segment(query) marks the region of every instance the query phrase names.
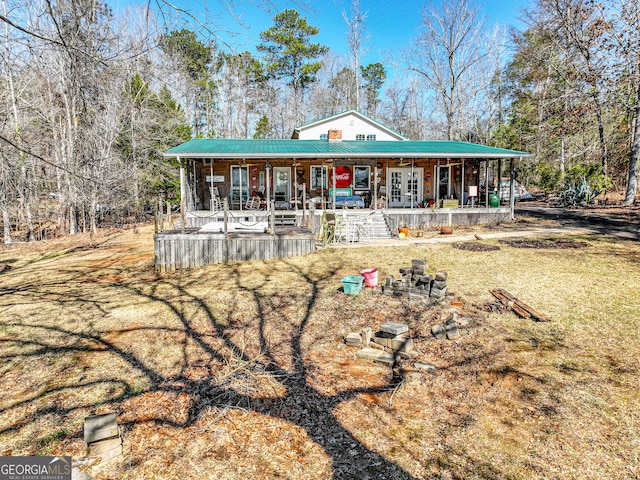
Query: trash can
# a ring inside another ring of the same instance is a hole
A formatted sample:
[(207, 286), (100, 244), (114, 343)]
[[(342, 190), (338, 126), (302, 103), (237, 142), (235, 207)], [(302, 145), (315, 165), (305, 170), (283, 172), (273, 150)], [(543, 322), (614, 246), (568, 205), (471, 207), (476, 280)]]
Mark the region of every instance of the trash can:
[(489, 206), (492, 208), (498, 208), (500, 204), (500, 198), (498, 194), (497, 193), (493, 193), (489, 195)]

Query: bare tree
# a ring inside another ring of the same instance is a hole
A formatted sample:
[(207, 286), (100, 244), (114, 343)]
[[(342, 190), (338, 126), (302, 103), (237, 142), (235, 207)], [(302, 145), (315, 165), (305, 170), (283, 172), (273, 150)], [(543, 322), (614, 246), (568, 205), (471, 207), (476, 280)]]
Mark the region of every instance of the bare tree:
[(366, 53), (366, 49), (364, 45), (368, 38), (366, 31), (365, 23), (367, 16), (367, 12), (362, 11), (360, 5), (360, 0), (353, 0), (351, 6), (351, 11), (349, 15), (343, 8), (342, 16), (347, 26), (347, 37), (352, 61), (353, 81), (355, 92), (355, 109), (360, 111), (360, 88), (361, 80), (360, 69), (362, 56)]
[(404, 52), (400, 67), (416, 72), (435, 93), (435, 97), (443, 113), (445, 137), (450, 140), (464, 130), (465, 111), (476, 94), (471, 89), (473, 85), (472, 79), (477, 72), (476, 67), (488, 54), (491, 48), (483, 29), (483, 22), (476, 7), (470, 5), (467, 0), (446, 0), (437, 9), (433, 5), (423, 11), (422, 24), (423, 32), (415, 42), (415, 46)]

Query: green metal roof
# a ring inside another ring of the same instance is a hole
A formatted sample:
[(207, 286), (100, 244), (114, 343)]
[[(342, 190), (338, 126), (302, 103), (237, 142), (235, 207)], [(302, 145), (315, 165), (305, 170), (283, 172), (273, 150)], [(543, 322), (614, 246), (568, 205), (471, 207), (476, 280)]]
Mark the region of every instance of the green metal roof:
[(290, 139), (268, 140), (240, 139), (192, 139), (165, 152), (164, 157), (230, 159), (235, 159), (308, 158), (342, 159), (349, 158), (501, 158), (531, 157), (529, 153), (463, 142), (447, 141), (344, 141), (330, 142), (326, 140), (298, 140)]

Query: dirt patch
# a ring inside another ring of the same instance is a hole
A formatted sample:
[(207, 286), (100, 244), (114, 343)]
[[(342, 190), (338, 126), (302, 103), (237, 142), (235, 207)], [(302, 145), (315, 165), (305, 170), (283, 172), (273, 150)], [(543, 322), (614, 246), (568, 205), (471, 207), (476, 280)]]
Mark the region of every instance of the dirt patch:
[(515, 248), (553, 249), (579, 249), (586, 248), (590, 245), (587, 242), (577, 241), (566, 239), (519, 239), (517, 240), (500, 240), (500, 242)]
[(452, 244), (452, 247), (460, 250), (481, 252), (494, 251), (500, 250), (500, 247), (496, 245), (485, 244), (477, 242), (461, 242)]

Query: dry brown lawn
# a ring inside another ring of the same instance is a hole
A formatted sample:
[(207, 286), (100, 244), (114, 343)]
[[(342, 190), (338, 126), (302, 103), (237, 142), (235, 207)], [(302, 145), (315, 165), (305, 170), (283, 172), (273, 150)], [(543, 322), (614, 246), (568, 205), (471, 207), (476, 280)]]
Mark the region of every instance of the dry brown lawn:
[[(9, 246), (0, 250), (0, 263), (10, 267), (0, 274), (0, 383), (0, 455), (69, 455), (96, 479), (366, 479), (531, 479), (638, 479), (640, 471), (640, 244), (601, 237), (570, 238), (586, 244), (580, 248), (517, 248), (495, 241), (483, 241), (501, 248), (494, 251), (459, 250), (448, 244), (396, 247), (322, 250), (304, 257), (223, 265), (165, 275), (154, 273), (152, 232), (147, 226), (137, 235), (130, 230), (105, 232), (96, 247), (87, 249), (84, 237), (51, 241), (46, 244)], [(382, 280), (415, 258), (427, 258), (430, 272), (448, 271), (451, 294), (443, 305), (427, 307), (366, 292), (352, 297), (339, 292), (342, 277), (376, 266)], [(417, 380), (403, 379), (387, 367), (355, 359), (355, 349), (343, 345), (343, 335), (366, 326), (375, 328), (387, 320), (407, 322), (422, 359), (439, 367)], [(115, 411), (123, 433), (125, 456), (101, 466), (84, 461), (83, 424), (84, 416)], [(503, 288), (552, 319), (540, 324), (508, 313), (485, 312), (493, 288)], [(453, 308), (475, 320), (456, 340), (433, 340), (428, 331)]]

